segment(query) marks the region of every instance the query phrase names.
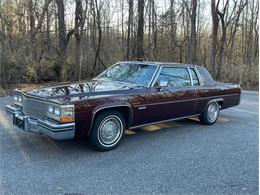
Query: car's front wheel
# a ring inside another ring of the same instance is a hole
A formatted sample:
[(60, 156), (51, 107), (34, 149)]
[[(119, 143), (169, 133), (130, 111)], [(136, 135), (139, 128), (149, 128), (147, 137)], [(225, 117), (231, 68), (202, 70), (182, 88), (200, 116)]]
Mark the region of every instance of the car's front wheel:
[(123, 116), (120, 112), (113, 110), (109, 111), (105, 111), (99, 114), (95, 117), (94, 121), (90, 135), (90, 142), (93, 148), (100, 151), (105, 151), (113, 149), (117, 147), (122, 139), (124, 135), (125, 125), (125, 120)]
[(199, 117), (200, 120), (203, 124), (210, 125), (214, 124), (217, 120), (219, 115), (219, 104), (216, 102), (212, 102), (207, 105), (207, 106), (204, 110)]

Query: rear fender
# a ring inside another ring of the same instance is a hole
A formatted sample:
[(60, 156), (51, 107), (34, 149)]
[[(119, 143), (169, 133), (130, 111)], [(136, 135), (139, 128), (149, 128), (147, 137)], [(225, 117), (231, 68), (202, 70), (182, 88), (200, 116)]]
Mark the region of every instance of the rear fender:
[(224, 99), (222, 98), (215, 98), (217, 99), (212, 99), (209, 101), (208, 102), (206, 108), (210, 103), (217, 102), (219, 105), (221, 110), (221, 108), (224, 102)]

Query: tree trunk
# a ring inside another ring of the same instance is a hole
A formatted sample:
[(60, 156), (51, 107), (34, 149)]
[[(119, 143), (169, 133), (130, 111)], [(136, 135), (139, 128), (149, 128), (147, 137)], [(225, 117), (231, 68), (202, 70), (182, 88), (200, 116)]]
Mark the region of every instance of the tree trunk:
[(127, 41), (126, 60), (130, 60), (131, 59), (130, 55), (131, 47), (132, 43), (131, 45), (131, 35), (132, 31), (131, 31), (133, 23), (133, 0), (129, 0), (129, 8), (128, 23)]
[(36, 41), (35, 36), (35, 22), (33, 10), (34, 10), (33, 3), (33, 1), (31, 0), (29, 0), (28, 3), (29, 20), (30, 26), (29, 34), (30, 40), (29, 38), (30, 42), (29, 41), (30, 48), (32, 61), (34, 61), (33, 65), (34, 73), (34, 81), (36, 84), (38, 80), (37, 75), (37, 68), (36, 64), (37, 56), (37, 47), (35, 45)]
[(88, 3), (86, 0), (86, 3), (85, 10), (83, 10), (82, 1), (83, 0), (76, 0), (75, 19), (75, 30), (74, 35), (76, 40), (75, 53), (76, 76), (77, 74), (76, 78), (79, 80), (81, 80), (82, 64), (83, 59), (82, 58), (82, 38), (84, 31), (85, 22)]
[(144, 58), (144, 51), (143, 44), (144, 28), (144, 0), (138, 0), (138, 21), (137, 38), (137, 44), (136, 42), (137, 46), (136, 55), (137, 60), (143, 60)]
[[(229, 62), (234, 60), (234, 54), (233, 56), (234, 50), (235, 38), (238, 28), (241, 14), (245, 6), (247, 5), (248, 1), (246, 0), (245, 2), (243, 1), (240, 2), (239, 9), (238, 9), (234, 24), (233, 25), (233, 29), (232, 27), (230, 38), (228, 46), (229, 44), (228, 60), (228, 64)], [(242, 27), (242, 31), (241, 40), (242, 38), (241, 42), (243, 42), (243, 37), (244, 35), (243, 30), (243, 26)], [(243, 25), (243, 21), (242, 20), (242, 25)]]
[[(216, 7), (215, 0), (211, 0), (211, 5), (212, 23), (212, 35), (211, 42), (210, 59), (210, 67), (212, 74), (215, 78), (216, 75), (215, 73), (216, 65), (216, 61), (217, 45), (218, 31), (219, 23), (219, 19), (216, 10), (217, 9)], [(217, 6), (218, 8), (218, 5), (219, 1), (218, 1)]]
[(153, 58), (156, 59), (157, 59), (157, 38), (158, 40), (157, 31), (157, 14), (155, 8), (154, 1), (152, 1), (152, 25), (153, 41)]
[(74, 35), (76, 40), (75, 45), (75, 62), (76, 74), (78, 74), (77, 78), (80, 80), (81, 80), (80, 67), (81, 48), (81, 37), (80, 28), (81, 20), (83, 19), (82, 12), (82, 0), (76, 0), (75, 17), (75, 31)]
[(192, 0), (192, 10), (190, 18), (191, 20), (191, 29), (189, 41), (188, 56), (188, 63), (195, 64), (196, 62), (196, 51), (197, 47), (196, 32), (196, 18), (197, 4), (197, 0)]
[(66, 26), (64, 16), (64, 1), (62, 0), (56, 0), (58, 11), (58, 25), (59, 43), (59, 63), (57, 69), (57, 74), (60, 79), (64, 79), (65, 76), (63, 72), (63, 75), (61, 74), (66, 62)]
[(121, 0), (121, 44), (122, 50), (124, 52), (122, 52), (124, 56), (125, 51), (124, 40), (124, 0)]
[(171, 38), (171, 44), (170, 42), (171, 48), (170, 46), (171, 50), (171, 61), (174, 62), (175, 60), (175, 43), (176, 35), (175, 20), (175, 4), (174, 0), (171, 0), (170, 3), (170, 18), (171, 32), (170, 30), (171, 34), (170, 36)]
[(50, 27), (51, 23), (50, 25), (51, 13), (50, 15), (49, 10), (47, 10), (46, 13), (46, 45), (47, 53), (51, 52), (49, 51), (50, 47)]
[(151, 48), (151, 24), (152, 26), (151, 21), (152, 7), (151, 8), (152, 2), (152, 0), (151, 0), (149, 1), (148, 2), (148, 6), (147, 4), (148, 8), (148, 50), (147, 52), (150, 58)]
[(94, 28), (95, 30), (97, 25), (97, 33), (98, 37), (97, 44), (96, 46), (96, 38), (93, 33), (93, 42), (95, 53), (93, 68), (91, 74), (92, 78), (93, 77), (95, 73), (96, 74), (95, 70), (99, 72), (98, 61), (102, 64), (105, 69), (106, 67), (102, 61), (100, 55), (102, 47), (101, 46), (102, 36), (101, 15), (101, 11), (103, 3), (102, 4), (98, 6), (98, 4), (97, 0), (96, 0), (92, 2), (93, 4), (92, 3), (93, 20)]
[(251, 70), (253, 54), (252, 50), (253, 48), (253, 35), (254, 21), (254, 17), (255, 11), (254, 13), (255, 5), (255, 1), (253, 0), (251, 0), (251, 4), (250, 9), (251, 14), (250, 21), (247, 23), (249, 23), (249, 27), (246, 41), (247, 48), (246, 57), (246, 62), (249, 66), (249, 71)]
[(221, 19), (222, 27), (222, 36), (220, 41), (219, 54), (218, 66), (217, 68), (216, 79), (221, 79), (222, 77), (222, 68), (225, 62), (224, 61), (224, 55), (226, 47), (226, 38), (227, 30), (224, 22)]

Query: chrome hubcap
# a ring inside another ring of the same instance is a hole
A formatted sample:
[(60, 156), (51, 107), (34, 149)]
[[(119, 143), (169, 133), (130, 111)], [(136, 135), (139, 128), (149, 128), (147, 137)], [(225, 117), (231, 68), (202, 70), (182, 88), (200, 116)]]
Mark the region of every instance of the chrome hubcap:
[(98, 136), (101, 143), (105, 145), (109, 145), (110, 146), (116, 144), (120, 137), (123, 131), (123, 125), (119, 117), (115, 116), (109, 116), (106, 118), (101, 122), (98, 130), (99, 136)]
[(208, 115), (207, 113), (208, 120), (212, 122), (216, 120), (218, 115), (218, 104), (216, 103), (211, 103), (208, 107), (208, 113), (207, 111)]

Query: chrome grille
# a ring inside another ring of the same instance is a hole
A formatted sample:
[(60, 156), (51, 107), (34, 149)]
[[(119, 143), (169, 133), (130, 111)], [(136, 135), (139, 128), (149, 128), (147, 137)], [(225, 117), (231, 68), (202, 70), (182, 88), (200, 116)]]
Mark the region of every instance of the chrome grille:
[(33, 118), (43, 119), (45, 116), (45, 101), (41, 99), (32, 98), (24, 96), (23, 99), (23, 111), (26, 116), (29, 116)]

